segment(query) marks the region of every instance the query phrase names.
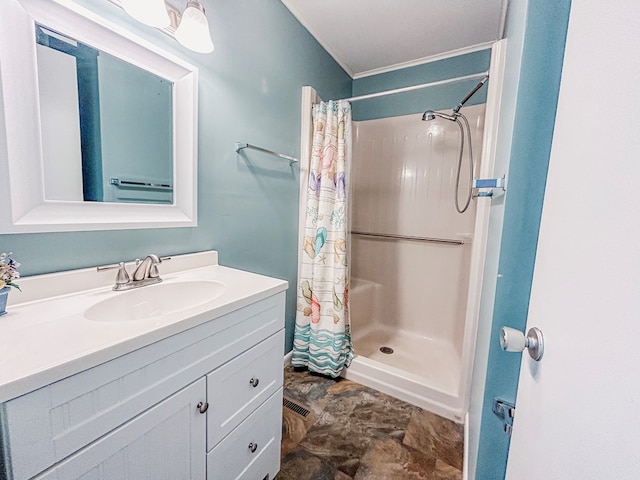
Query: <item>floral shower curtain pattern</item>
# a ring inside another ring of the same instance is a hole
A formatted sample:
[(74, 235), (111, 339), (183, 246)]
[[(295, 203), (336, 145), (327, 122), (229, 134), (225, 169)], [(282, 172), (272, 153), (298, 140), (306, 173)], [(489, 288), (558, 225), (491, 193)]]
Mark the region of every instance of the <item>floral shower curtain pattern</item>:
[(306, 367), (311, 371), (334, 377), (339, 376), (343, 367), (349, 365), (353, 356), (349, 328), (348, 294), (349, 276), (347, 250), (348, 226), (347, 193), (351, 154), (351, 106), (348, 101), (321, 102), (313, 107), (313, 137), (310, 170), (307, 192), (307, 206), (301, 269), (298, 281), (296, 321), (294, 336), (292, 364), (297, 367)]

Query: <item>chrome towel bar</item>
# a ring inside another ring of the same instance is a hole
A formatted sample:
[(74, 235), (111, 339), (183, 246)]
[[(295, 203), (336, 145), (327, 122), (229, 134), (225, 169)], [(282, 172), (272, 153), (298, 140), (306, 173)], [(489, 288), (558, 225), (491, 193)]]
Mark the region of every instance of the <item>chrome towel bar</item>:
[(417, 241), (439, 243), (455, 245), (463, 245), (465, 241), (461, 240), (427, 237), (416, 236), (376, 233), (356, 231), (351, 231), (352, 235), (364, 236), (380, 238)]
[(291, 163), (296, 163), (299, 161), (297, 158), (260, 147), (251, 144), (240, 142), (236, 142), (235, 147), (236, 153), (240, 153), (240, 150), (247, 148), (251, 149), (265, 153), (287, 160)]

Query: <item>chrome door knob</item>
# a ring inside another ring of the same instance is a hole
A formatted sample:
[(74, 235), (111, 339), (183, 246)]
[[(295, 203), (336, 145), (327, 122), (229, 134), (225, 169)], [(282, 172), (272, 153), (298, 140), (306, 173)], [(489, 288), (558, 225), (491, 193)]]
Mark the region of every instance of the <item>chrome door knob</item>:
[(537, 362), (542, 358), (544, 351), (544, 340), (541, 330), (536, 327), (530, 328), (525, 338), (524, 332), (508, 327), (501, 327), (500, 342), (501, 347), (504, 351), (513, 352), (522, 352), (525, 348), (529, 351), (529, 355)]

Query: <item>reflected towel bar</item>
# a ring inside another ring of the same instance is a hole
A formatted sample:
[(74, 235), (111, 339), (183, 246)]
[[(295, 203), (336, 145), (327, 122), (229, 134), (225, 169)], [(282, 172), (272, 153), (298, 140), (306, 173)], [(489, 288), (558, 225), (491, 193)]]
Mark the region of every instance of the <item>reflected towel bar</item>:
[(110, 177), (109, 184), (120, 187), (127, 188), (153, 189), (156, 190), (165, 190), (172, 191), (173, 189), (171, 184), (165, 183), (158, 183), (148, 182), (133, 180), (128, 180), (112, 177)]
[(238, 154), (242, 149), (247, 148), (259, 151), (265, 153), (287, 160), (291, 163), (296, 163), (299, 161), (297, 158), (287, 155), (279, 153), (266, 149), (246, 143), (240, 142), (236, 142), (236, 146), (235, 150)]
[(449, 244), (454, 245), (463, 245), (465, 241), (459, 240), (428, 237), (413, 236), (403, 235), (387, 234), (366, 232), (356, 231), (351, 231), (352, 235), (364, 236), (380, 238), (395, 239), (402, 240), (421, 241), (428, 242)]

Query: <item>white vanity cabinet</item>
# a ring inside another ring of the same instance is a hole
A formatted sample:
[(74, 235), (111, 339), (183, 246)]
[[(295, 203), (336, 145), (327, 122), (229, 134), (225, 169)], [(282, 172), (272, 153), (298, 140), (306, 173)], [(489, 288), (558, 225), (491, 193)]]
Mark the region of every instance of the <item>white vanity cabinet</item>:
[(281, 432), (285, 293), (281, 292), (213, 319), (1, 404), (0, 409), (2, 452), (0, 460), (0, 478), (10, 480), (38, 479), (55, 480), (87, 479), (188, 480), (273, 479), (279, 468)]

